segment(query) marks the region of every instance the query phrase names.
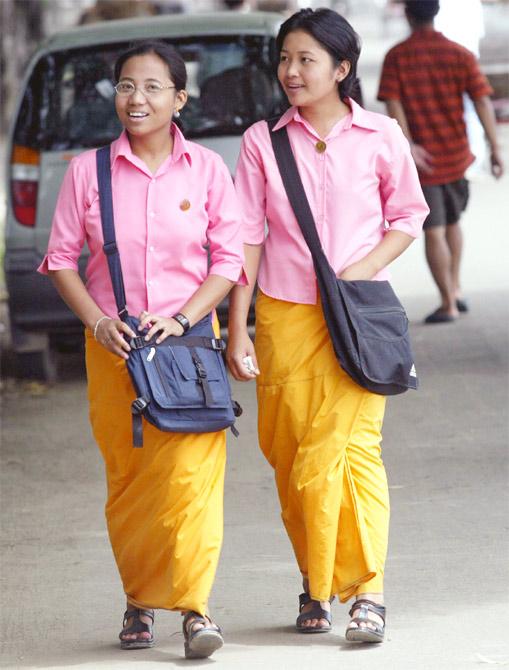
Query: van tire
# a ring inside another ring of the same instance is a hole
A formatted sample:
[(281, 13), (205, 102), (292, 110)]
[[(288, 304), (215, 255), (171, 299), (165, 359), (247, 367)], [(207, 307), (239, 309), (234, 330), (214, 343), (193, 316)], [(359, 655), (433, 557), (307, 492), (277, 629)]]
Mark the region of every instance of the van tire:
[(57, 358), (55, 350), (51, 346), (42, 350), (29, 352), (16, 352), (16, 374), (17, 378), (24, 379), (40, 380), (49, 383), (57, 382)]

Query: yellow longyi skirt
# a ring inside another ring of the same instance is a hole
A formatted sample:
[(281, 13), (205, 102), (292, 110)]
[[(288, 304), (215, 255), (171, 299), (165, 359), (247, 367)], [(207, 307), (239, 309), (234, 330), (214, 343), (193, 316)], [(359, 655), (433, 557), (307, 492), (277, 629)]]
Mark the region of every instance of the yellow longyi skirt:
[(388, 542), (389, 506), (388, 486), (380, 447), (385, 398), (367, 391), (353, 382), (340, 367), (335, 356), (320, 305), (304, 305), (273, 299), (259, 292), (256, 305), (256, 353), (261, 373), (257, 380), (259, 441), (263, 453), (274, 469), (283, 518), (301, 573), (308, 577), (311, 598), (325, 601), (332, 595), (338, 595), (343, 602), (356, 594), (383, 591), (383, 576)]
[(202, 434), (184, 434), (163, 432), (144, 421), (144, 448), (133, 448), (130, 405), (135, 395), (124, 361), (105, 350), (86, 330), (86, 359), (91, 423), (94, 435), (105, 461), (108, 491), (106, 513), (109, 537), (127, 598), (134, 606), (175, 610), (192, 610), (205, 615), (222, 544), (223, 524), (223, 493), (226, 452), (225, 431)]

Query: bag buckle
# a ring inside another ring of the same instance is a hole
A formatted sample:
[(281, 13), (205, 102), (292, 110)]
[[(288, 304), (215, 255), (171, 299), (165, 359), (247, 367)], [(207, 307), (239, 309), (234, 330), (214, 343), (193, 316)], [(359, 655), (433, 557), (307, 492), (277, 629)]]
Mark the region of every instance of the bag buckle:
[(137, 350), (143, 348), (149, 344), (144, 338), (143, 336), (139, 336), (130, 339), (129, 344), (131, 348), (132, 349)]
[(207, 373), (205, 368), (201, 360), (195, 352), (191, 354), (193, 362), (199, 378), (203, 379), (207, 378)]
[(112, 241), (105, 243), (103, 246), (103, 250), (106, 255), (109, 256), (117, 253), (118, 249), (117, 248), (116, 241)]
[(207, 373), (201, 362), (197, 361), (195, 361), (195, 365), (199, 379), (203, 379), (207, 378)]
[(211, 340), (212, 348), (213, 350), (218, 351), (224, 351), (226, 348), (225, 341), (220, 338), (212, 338)]
[(131, 407), (131, 412), (134, 414), (139, 414), (143, 412), (143, 411), (148, 405), (149, 404), (146, 399), (142, 397), (138, 397), (132, 402)]

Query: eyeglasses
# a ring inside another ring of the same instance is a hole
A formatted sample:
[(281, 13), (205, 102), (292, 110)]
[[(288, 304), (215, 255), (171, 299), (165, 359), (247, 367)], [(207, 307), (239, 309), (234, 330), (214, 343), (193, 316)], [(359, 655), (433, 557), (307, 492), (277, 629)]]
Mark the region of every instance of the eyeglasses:
[(140, 90), (145, 96), (151, 97), (159, 95), (163, 90), (176, 88), (176, 85), (165, 86), (156, 82), (149, 82), (145, 83), (140, 87), (135, 86), (131, 81), (121, 81), (114, 86), (116, 92), (119, 96), (126, 97), (133, 95), (136, 90)]

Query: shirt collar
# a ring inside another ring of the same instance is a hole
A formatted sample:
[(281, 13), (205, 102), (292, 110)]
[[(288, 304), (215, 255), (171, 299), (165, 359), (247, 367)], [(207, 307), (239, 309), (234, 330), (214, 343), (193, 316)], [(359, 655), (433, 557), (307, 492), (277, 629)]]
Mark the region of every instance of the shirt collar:
[(423, 40), (428, 41), (431, 39), (435, 39), (438, 37), (444, 37), (440, 31), (435, 30), (435, 28), (430, 26), (421, 26), (423, 27), (418, 27), (413, 30), (412, 31), (408, 39), (415, 40)]
[[(174, 140), (172, 155), (172, 162), (176, 162), (183, 156), (189, 165), (192, 166), (192, 160), (187, 141), (182, 133), (176, 124), (172, 122), (170, 132), (173, 136)], [(112, 165), (115, 163), (116, 159), (122, 156), (126, 158), (131, 162), (136, 163), (136, 158), (132, 151), (126, 130), (124, 129), (119, 137), (113, 142), (111, 147)]]
[[(367, 129), (376, 131), (380, 129), (379, 124), (376, 123), (370, 113), (365, 111), (362, 107), (351, 98), (346, 98), (347, 103), (350, 107), (352, 112), (349, 116), (344, 127), (345, 130), (350, 129), (353, 125)], [(274, 127), (273, 133), (293, 121), (301, 123), (305, 123), (297, 107), (290, 107), (281, 117)]]

